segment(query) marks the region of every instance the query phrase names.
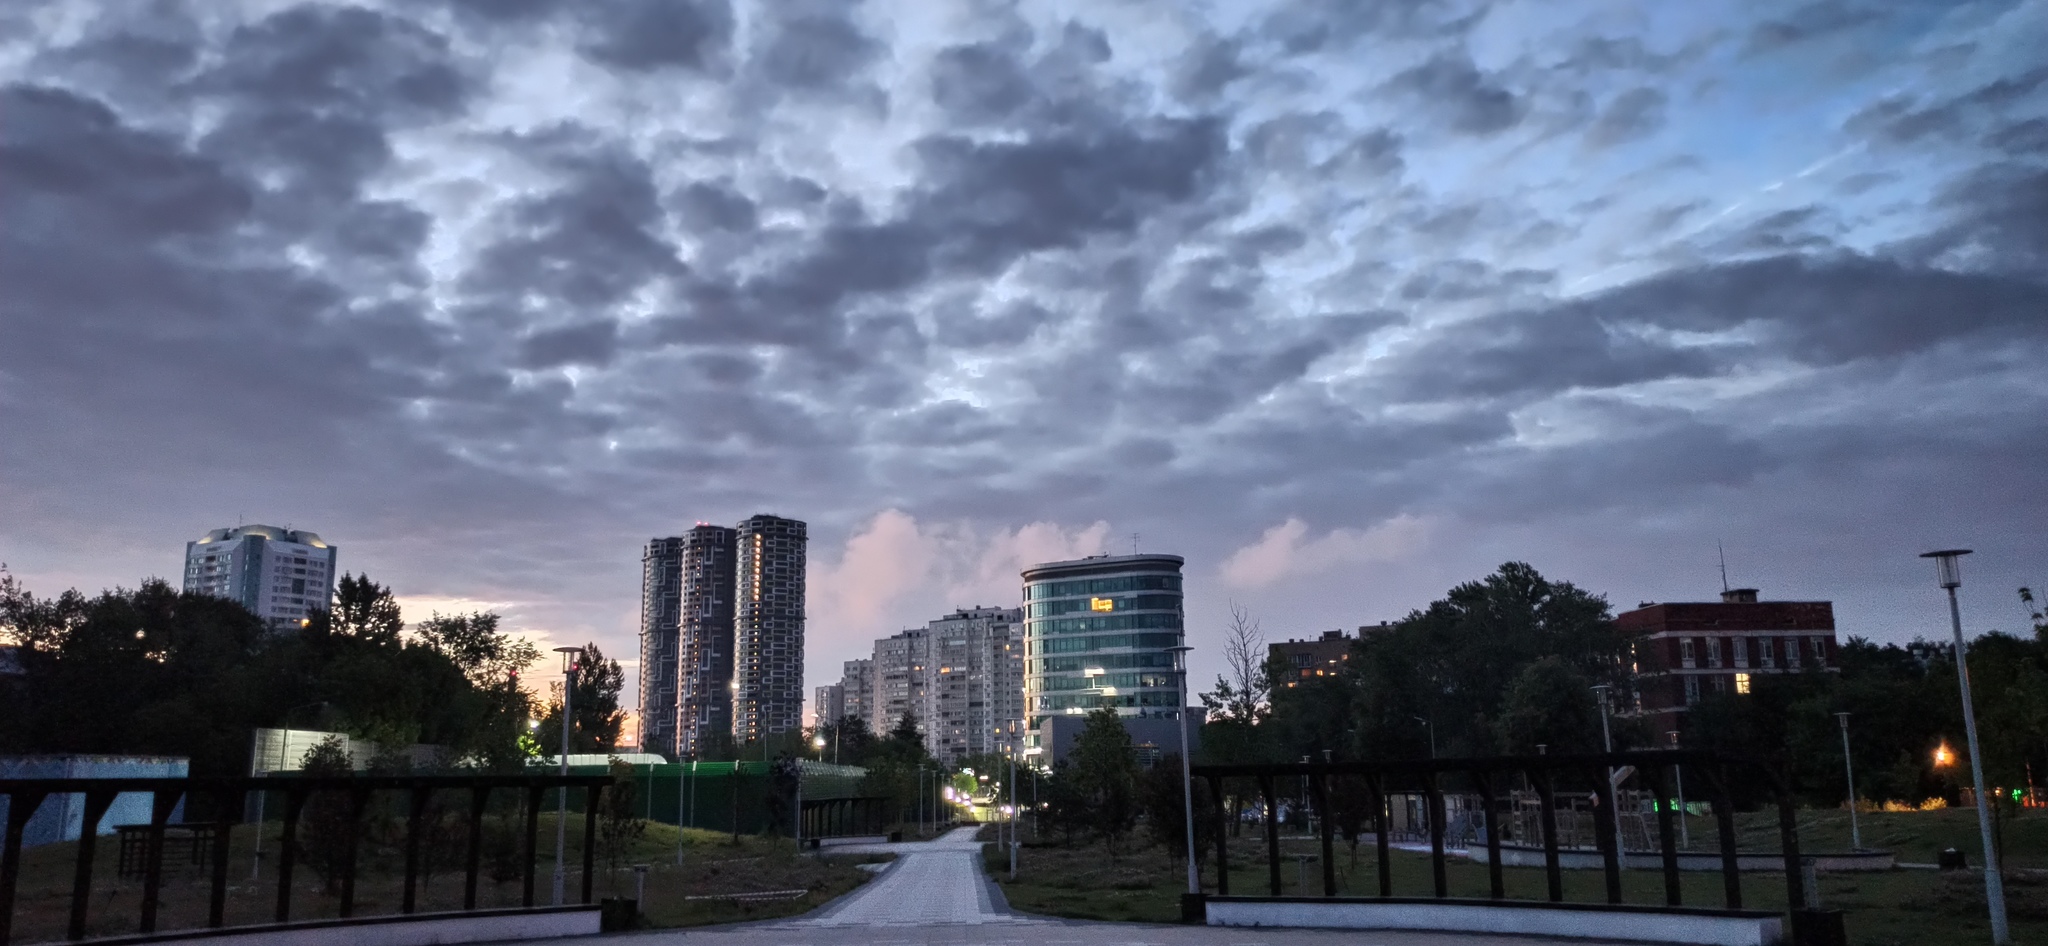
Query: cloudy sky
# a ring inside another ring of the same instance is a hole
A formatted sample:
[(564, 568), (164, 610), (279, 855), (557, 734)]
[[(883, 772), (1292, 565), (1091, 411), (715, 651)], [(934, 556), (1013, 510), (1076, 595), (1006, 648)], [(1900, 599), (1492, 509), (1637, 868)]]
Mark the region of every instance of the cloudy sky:
[(1617, 605), (1712, 597), (1722, 541), (1733, 581), (1776, 597), (1833, 599), (1844, 631), (1895, 641), (1944, 627), (1925, 548), (1971, 545), (1965, 615), (1976, 630), (2021, 625), (2014, 587), (2048, 580), (2048, 2), (1357, 3), (926, 0), (394, 0), (385, 4), (11, 0), (0, 7), (0, 560), (39, 592), (177, 574), (185, 541), (239, 520), (314, 529), (341, 547), (341, 563), (399, 588), (415, 620), (436, 607), (496, 606), (527, 631), (635, 656), (640, 546), (651, 536), (768, 511), (811, 522), (810, 677), (824, 683), (871, 638), (960, 605), (1016, 603), (1020, 564), (1131, 547), (1186, 555), (1197, 673), (1210, 673), (1228, 601), (1245, 603), (1277, 638), (1393, 618), (1512, 558), (1605, 593)]

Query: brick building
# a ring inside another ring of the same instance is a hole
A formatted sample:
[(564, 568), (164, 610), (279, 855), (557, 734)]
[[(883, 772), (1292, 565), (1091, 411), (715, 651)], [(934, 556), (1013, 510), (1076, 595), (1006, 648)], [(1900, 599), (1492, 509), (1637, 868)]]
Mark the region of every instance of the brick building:
[(1688, 707), (1711, 695), (1748, 693), (1757, 675), (1838, 671), (1836, 630), (1831, 601), (1759, 601), (1755, 588), (1724, 591), (1720, 602), (1648, 604), (1615, 617), (1616, 630), (1634, 639), (1637, 711), (1652, 716), (1657, 732), (1676, 730)]

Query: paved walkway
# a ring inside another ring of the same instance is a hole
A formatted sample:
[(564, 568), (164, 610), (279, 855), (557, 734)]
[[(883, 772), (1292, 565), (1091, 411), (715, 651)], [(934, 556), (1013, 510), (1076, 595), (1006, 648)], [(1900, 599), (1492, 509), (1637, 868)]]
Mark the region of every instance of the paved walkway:
[[(979, 862), (981, 844), (973, 840), (977, 828), (959, 828), (932, 842), (852, 845), (832, 849), (844, 853), (885, 852), (900, 855), (877, 879), (817, 913), (781, 920), (618, 935), (611, 939), (638, 946), (1531, 946), (1529, 938), (1420, 932), (1242, 928), (1101, 923), (1014, 914), (1001, 906)], [(582, 946), (590, 940), (579, 938), (550, 941), (565, 946)]]
[(981, 844), (974, 840), (978, 828), (962, 826), (931, 842), (864, 845), (833, 848), (834, 853), (890, 852), (899, 856), (877, 879), (820, 913), (768, 925), (790, 930), (829, 927), (916, 927), (950, 925), (1031, 924), (1043, 921), (997, 909), (979, 860)]

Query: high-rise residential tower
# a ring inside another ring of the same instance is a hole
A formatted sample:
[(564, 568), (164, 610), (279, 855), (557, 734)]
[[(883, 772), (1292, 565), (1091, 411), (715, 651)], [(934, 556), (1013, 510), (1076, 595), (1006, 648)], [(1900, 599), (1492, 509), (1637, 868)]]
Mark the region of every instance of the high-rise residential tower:
[(682, 538), (679, 599), (675, 754), (680, 758), (699, 758), (711, 745), (729, 738), (733, 728), (734, 632), (737, 550), (737, 532), (732, 529), (699, 523)]
[(918, 720), (920, 727), (930, 732), (923, 716), (926, 708), (925, 689), (927, 685), (926, 667), (929, 653), (929, 637), (926, 628), (910, 628), (874, 642), (870, 665), (872, 685), (869, 707), (871, 728), (878, 734), (886, 734), (894, 728), (906, 713)]
[(234, 599), (266, 621), (274, 631), (303, 626), (312, 611), (332, 608), (337, 549), (323, 541), (317, 534), (262, 525), (247, 525), (213, 530), (200, 539), (187, 544), (183, 589), (189, 592)]
[(678, 684), (682, 573), (686, 541), (682, 537), (652, 538), (643, 549), (642, 604), (640, 636), (640, 750), (674, 756), (677, 752)]
[(928, 623), (925, 640), (927, 655), (920, 719), (924, 726), (928, 751), (941, 762), (953, 762), (971, 754), (1008, 752), (1021, 737), (1023, 694), (1023, 615), (1020, 609), (977, 607), (959, 610)]
[(842, 715), (861, 720), (872, 731), (875, 727), (874, 698), (875, 664), (873, 658), (861, 658), (844, 662), (841, 682), (843, 705)]
[(803, 678), (807, 528), (805, 522), (768, 515), (756, 515), (739, 524), (736, 534), (736, 597), (734, 613), (734, 679), (732, 736), (741, 745), (802, 728)]
[(813, 727), (822, 727), (832, 724), (845, 715), (845, 691), (842, 684), (826, 684), (815, 687), (813, 705)]
[(1180, 683), (1170, 648), (1183, 644), (1181, 556), (1144, 554), (1090, 558), (1037, 565), (1023, 571), (1026, 626), (1025, 710), (1028, 746), (1043, 743), (1042, 723), (1053, 715), (1084, 714), (1097, 707), (1113, 707), (1120, 716), (1181, 716)]

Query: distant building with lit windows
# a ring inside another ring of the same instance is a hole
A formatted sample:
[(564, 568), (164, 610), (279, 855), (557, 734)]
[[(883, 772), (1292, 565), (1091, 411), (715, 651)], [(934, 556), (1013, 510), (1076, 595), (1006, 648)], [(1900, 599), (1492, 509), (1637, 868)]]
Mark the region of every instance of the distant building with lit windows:
[(736, 530), (736, 591), (734, 600), (732, 734), (736, 744), (742, 746), (802, 727), (805, 695), (803, 691), (807, 534), (805, 522), (768, 515), (756, 515), (740, 523)]
[(1720, 602), (1650, 603), (1616, 616), (1615, 628), (1631, 642), (1637, 712), (1651, 716), (1657, 733), (1676, 730), (1688, 709), (1710, 695), (1749, 693), (1757, 675), (1809, 672), (1839, 672), (1836, 630), (1831, 601), (1759, 601), (1755, 588), (1724, 591)]
[(1120, 716), (1178, 718), (1186, 711), (1180, 705), (1180, 682), (1171, 650), (1184, 642), (1182, 567), (1185, 559), (1176, 555), (1138, 554), (1046, 563), (1023, 570), (1025, 631), (1024, 706), (1027, 745), (1050, 750), (1054, 742), (1048, 721), (1054, 717), (1083, 715), (1098, 707), (1113, 707)]
[(262, 525), (247, 525), (213, 530), (200, 539), (187, 544), (183, 588), (187, 592), (237, 600), (276, 631), (303, 626), (313, 611), (332, 608), (337, 550), (314, 533)]
[[(1273, 685), (1291, 687), (1302, 681), (1337, 675), (1347, 664), (1353, 638), (1340, 629), (1323, 632), (1319, 638), (1308, 640), (1291, 640), (1269, 645), (1269, 667)], [(1360, 628), (1361, 638), (1367, 629)]]
[[(725, 745), (731, 734), (733, 718), (735, 554), (736, 530), (700, 522), (682, 537), (678, 576), (678, 601), (676, 654), (673, 752), (678, 759), (699, 759)], [(665, 751), (665, 743), (652, 751)]]

